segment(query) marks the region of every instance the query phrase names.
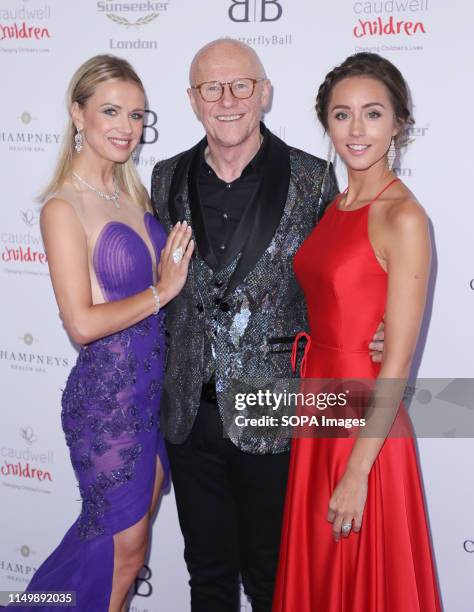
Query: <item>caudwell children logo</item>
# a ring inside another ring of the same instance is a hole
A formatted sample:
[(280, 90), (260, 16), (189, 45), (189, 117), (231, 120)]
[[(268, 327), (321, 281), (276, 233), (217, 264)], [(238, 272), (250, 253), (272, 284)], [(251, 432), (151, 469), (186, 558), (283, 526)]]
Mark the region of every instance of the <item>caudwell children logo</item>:
[(358, 17), (353, 29), (353, 34), (355, 38), (375, 37), (404, 36), (411, 37), (418, 34), (422, 35), (427, 33), (427, 28), (424, 17), (428, 10), (428, 0), (387, 0), (383, 1), (359, 2), (353, 3), (353, 11)]
[(42, 41), (50, 39), (52, 36), (50, 29), (46, 23), (51, 20), (51, 5), (32, 6), (23, 4), (21, 7), (5, 8), (0, 8), (0, 42), (8, 43), (14, 41), (19, 41), (23, 42), (28, 41)]

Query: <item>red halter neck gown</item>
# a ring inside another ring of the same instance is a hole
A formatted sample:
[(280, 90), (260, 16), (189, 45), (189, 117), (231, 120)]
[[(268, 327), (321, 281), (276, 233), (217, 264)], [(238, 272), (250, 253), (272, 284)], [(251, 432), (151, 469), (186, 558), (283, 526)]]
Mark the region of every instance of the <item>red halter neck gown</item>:
[[(273, 612), (439, 612), (441, 608), (432, 556), (419, 470), (413, 438), (408, 435), (396, 437), (389, 434), (369, 474), (368, 493), (361, 531), (334, 543), (331, 524), (327, 520), (329, 499), (343, 474), (356, 437), (293, 439), (278, 572)], [(379, 195), (367, 205), (351, 211), (340, 210), (336, 200), (296, 254), (294, 262), (295, 273), (306, 297), (310, 329), (302, 375), (306, 378), (376, 378), (381, 367), (370, 359), (368, 345), (384, 314), (387, 294), (387, 275), (376, 259), (368, 235), (368, 217), (370, 208)], [(392, 429), (410, 430), (405, 408), (401, 405)]]

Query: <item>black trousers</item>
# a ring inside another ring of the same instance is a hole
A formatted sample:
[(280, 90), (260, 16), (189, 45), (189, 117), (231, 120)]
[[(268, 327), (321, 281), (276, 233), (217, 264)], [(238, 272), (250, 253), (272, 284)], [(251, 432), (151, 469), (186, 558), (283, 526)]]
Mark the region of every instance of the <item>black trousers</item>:
[(191, 612), (236, 612), (238, 608), (240, 576), (246, 593), (251, 600), (253, 612), (271, 612), (289, 462), (289, 453), (274, 455), (254, 455), (242, 452), (228, 439), (224, 438), (222, 424), (214, 398), (208, 394), (202, 396), (198, 414), (192, 430), (186, 441), (181, 445), (167, 444), (180, 523), (185, 543), (185, 559), (190, 576)]

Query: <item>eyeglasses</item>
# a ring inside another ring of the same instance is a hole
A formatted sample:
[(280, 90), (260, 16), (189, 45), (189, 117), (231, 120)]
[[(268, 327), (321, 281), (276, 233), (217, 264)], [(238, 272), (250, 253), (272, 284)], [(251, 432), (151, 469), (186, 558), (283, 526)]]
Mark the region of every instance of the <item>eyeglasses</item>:
[(220, 100), (224, 93), (224, 89), (225, 85), (229, 85), (232, 95), (238, 99), (246, 99), (251, 97), (254, 92), (256, 83), (266, 80), (263, 78), (258, 79), (248, 78), (240, 78), (229, 82), (223, 82), (217, 81), (205, 82), (191, 87), (191, 89), (198, 89), (202, 99), (207, 102), (216, 102)]

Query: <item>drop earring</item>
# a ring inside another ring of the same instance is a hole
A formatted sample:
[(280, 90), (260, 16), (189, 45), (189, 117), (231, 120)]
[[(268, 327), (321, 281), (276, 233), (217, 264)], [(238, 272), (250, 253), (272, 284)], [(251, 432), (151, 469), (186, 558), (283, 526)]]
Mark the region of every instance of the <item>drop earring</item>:
[(333, 146), (332, 139), (329, 140), (329, 145), (326, 163), (326, 167), (322, 178), (320, 195), (319, 204), (321, 205), (324, 199), (328, 189), (327, 184), (327, 179), (329, 175), (329, 171), (331, 163), (333, 162), (335, 150)]
[(390, 145), (387, 156), (388, 160), (388, 164), (389, 170), (392, 170), (397, 156), (397, 150), (396, 150), (394, 138), (392, 137)]
[(332, 140), (330, 140), (329, 145), (327, 157), (327, 165), (328, 169), (330, 165), (333, 161), (334, 155), (334, 146)]
[(131, 154), (132, 160), (135, 164), (137, 163), (138, 159), (138, 151), (135, 149), (134, 149)]
[(327, 176), (328, 175), (330, 166), (333, 161), (334, 157), (334, 152), (335, 152), (332, 140), (330, 138), (329, 143), (329, 145), (326, 163), (326, 167), (323, 178), (323, 183)]
[(76, 152), (79, 153), (82, 151), (83, 147), (83, 131), (77, 128), (77, 132), (74, 137), (74, 147)]

